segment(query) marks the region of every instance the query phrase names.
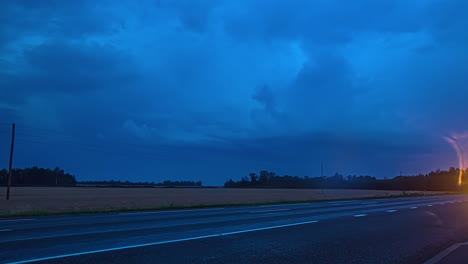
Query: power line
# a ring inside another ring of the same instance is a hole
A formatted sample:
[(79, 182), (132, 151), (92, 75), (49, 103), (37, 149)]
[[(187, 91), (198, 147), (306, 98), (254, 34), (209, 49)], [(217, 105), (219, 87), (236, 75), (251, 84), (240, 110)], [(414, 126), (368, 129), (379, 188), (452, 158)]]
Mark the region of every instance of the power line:
[(68, 134), (64, 131), (36, 128), (29, 126), (17, 126), (17, 136), (16, 140), (19, 146), (23, 147), (26, 143), (29, 148), (31, 148), (31, 144), (38, 144), (51, 147), (51, 148), (70, 147), (67, 151), (69, 152), (76, 151), (84, 151), (92, 153), (100, 153), (115, 156), (129, 157), (135, 159), (135, 157), (142, 158), (159, 159), (168, 155), (168, 153), (179, 150), (180, 152), (179, 146), (173, 146), (161, 144), (134, 144), (126, 142), (120, 142), (116, 140), (112, 140), (100, 141), (93, 138), (91, 139), (101, 143), (102, 144), (83, 143), (83, 141), (90, 142), (90, 137), (79, 137)]
[(9, 200), (10, 198), (10, 189), (12, 181), (12, 171), (13, 155), (14, 151), (15, 135), (15, 124), (12, 124), (11, 144), (10, 154), (9, 167), (9, 172), (7, 181), (7, 185), (6, 200)]
[[(64, 145), (83, 147), (89, 147), (99, 149), (104, 149), (115, 148), (116, 143), (119, 146), (123, 146), (130, 150), (134, 149), (148, 151), (153, 151), (156, 146), (140, 145), (116, 142), (107, 142), (107, 144), (98, 144), (84, 143), (77, 141), (70, 140), (64, 139), (52, 138), (36, 137), (29, 135), (18, 139), (20, 140), (24, 140), (35, 143), (48, 144), (59, 145), (57, 144)], [(164, 152), (163, 150), (158, 153)]]
[(85, 143), (79, 142), (85, 140), (89, 142), (90, 138), (83, 137), (79, 138), (79, 137), (68, 136), (58, 137), (53, 134), (33, 134), (25, 132), (17, 131), (17, 133), (22, 139), (26, 139), (34, 141), (36, 143), (46, 143), (44, 144), (53, 143), (57, 143), (71, 145), (87, 146), (99, 148), (107, 148), (116, 146), (114, 145), (123, 146), (132, 149), (137, 148), (141, 150), (145, 150), (154, 151), (155, 148), (162, 149), (167, 149), (169, 148), (163, 145), (135, 144), (131, 144), (127, 142), (111, 141), (97, 141), (99, 142), (103, 142), (106, 144), (95, 144)]
[(58, 146), (68, 145), (74, 147), (69, 149), (69, 152), (76, 150), (84, 151), (92, 153), (99, 153), (109, 155), (127, 157), (135, 158), (136, 154), (140, 158), (144, 157), (153, 159), (162, 157), (166, 156), (164, 153), (150, 152), (133, 149), (128, 150), (122, 149), (117, 149), (103, 148), (96, 145), (84, 144), (79, 144), (68, 142), (49, 142), (37, 141), (29, 139), (17, 139), (18, 145), (23, 145), (20, 143), (26, 143), (29, 147), (31, 143), (39, 144), (50, 147), (53, 145)]
[(59, 130), (43, 128), (40, 128), (27, 125), (18, 125), (18, 127), (21, 127), (21, 131), (26, 132), (38, 133), (47, 134), (58, 135), (62, 135), (70, 137), (71, 136), (70, 133), (69, 133), (64, 130)]

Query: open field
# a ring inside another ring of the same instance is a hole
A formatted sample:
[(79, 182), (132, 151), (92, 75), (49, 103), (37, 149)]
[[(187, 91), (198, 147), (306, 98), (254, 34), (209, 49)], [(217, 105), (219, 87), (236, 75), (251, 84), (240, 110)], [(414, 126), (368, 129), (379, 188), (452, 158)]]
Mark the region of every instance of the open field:
[[(65, 212), (98, 211), (128, 209), (183, 207), (190, 207), (250, 203), (252, 204), (265, 203), (322, 200), (325, 199), (342, 199), (379, 197), (403, 195), (403, 191), (327, 189), (322, 195), (322, 190), (316, 189), (235, 189), (213, 188), (119, 188), (65, 187), (14, 187), (11, 191), (12, 196), (10, 201), (4, 200), (6, 188), (3, 189), (0, 205), (0, 215), (33, 212)], [(422, 192), (412, 191), (407, 191), (406, 194), (422, 194)], [(427, 192), (427, 194), (442, 194), (442, 192)]]

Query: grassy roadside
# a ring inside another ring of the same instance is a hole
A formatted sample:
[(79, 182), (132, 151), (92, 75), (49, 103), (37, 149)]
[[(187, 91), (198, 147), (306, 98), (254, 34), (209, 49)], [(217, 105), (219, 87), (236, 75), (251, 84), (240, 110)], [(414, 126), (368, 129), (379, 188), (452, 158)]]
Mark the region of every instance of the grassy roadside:
[(431, 194), (425, 195), (421, 193), (406, 193), (399, 195), (364, 197), (353, 198), (331, 199), (306, 200), (290, 201), (265, 202), (253, 203), (237, 203), (215, 204), (205, 204), (182, 206), (167, 206), (148, 208), (125, 208), (101, 210), (76, 210), (54, 211), (29, 211), (17, 213), (5, 214), (0, 214), (0, 219), (7, 219), (23, 217), (49, 216), (68, 215), (102, 214), (105, 213), (120, 213), (137, 212), (156, 211), (171, 210), (194, 209), (214, 208), (223, 207), (233, 207), (248, 206), (269, 205), (284, 204), (307, 203), (314, 203), (336, 201), (361, 200), (381, 199), (390, 198), (414, 197), (427, 196), (453, 195), (458, 194), (464, 194), (462, 193), (454, 193), (446, 192), (448, 193)]

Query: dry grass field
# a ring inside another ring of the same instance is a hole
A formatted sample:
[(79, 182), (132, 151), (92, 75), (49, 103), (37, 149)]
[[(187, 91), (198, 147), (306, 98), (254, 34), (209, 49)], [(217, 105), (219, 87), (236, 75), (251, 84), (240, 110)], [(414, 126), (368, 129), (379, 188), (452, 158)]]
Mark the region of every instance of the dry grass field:
[[(3, 190), (0, 205), (0, 215), (30, 212), (72, 212), (97, 210), (113, 210), (139, 208), (150, 208), (190, 206), (219, 205), (247, 203), (262, 203), (296, 201), (307, 201), (327, 199), (338, 199), (361, 198), (402, 195), (403, 191), (365, 190), (338, 190), (330, 189), (326, 190), (324, 195), (320, 189), (235, 189), (213, 188), (103, 188), (81, 187), (14, 187), (11, 191), (12, 196), (10, 201), (5, 200), (6, 187)], [(410, 190), (407, 194), (418, 193)], [(438, 194), (436, 191), (428, 194)]]

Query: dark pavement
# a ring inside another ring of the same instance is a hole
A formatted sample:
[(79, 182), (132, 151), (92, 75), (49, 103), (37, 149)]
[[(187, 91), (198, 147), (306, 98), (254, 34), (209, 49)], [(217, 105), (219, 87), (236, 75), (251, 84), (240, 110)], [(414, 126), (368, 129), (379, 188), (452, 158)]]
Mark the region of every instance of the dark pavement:
[(462, 195), (343, 201), (297, 204), (150, 212), (44, 217), (0, 220), (0, 263), (213, 263), (424, 263), (452, 245), (468, 241), (468, 196)]
[(433, 258), (426, 263), (427, 264), (464, 264), (468, 263), (468, 243), (466, 242), (464, 243), (458, 243), (450, 247), (443, 251)]

